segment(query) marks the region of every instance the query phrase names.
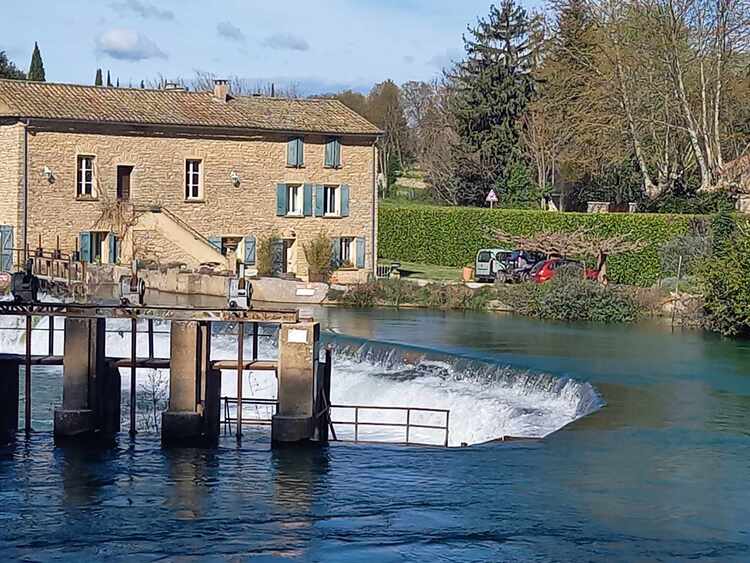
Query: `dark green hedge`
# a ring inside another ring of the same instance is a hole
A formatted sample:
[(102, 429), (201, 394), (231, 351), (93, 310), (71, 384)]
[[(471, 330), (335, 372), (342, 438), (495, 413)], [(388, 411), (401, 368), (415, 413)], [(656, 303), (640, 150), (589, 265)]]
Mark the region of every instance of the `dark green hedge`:
[(493, 240), (493, 233), (497, 228), (512, 234), (529, 234), (540, 231), (571, 231), (583, 227), (589, 229), (595, 234), (603, 236), (626, 234), (648, 242), (648, 246), (641, 252), (612, 256), (608, 261), (608, 274), (613, 282), (633, 285), (650, 286), (660, 278), (659, 248), (666, 242), (690, 231), (695, 222), (705, 222), (705, 217), (690, 215), (645, 214), (614, 214), (559, 213), (529, 210), (436, 207), (401, 207), (382, 205), (379, 211), (379, 256), (388, 259), (448, 266), (461, 266), (472, 264), (478, 249), (498, 245)]

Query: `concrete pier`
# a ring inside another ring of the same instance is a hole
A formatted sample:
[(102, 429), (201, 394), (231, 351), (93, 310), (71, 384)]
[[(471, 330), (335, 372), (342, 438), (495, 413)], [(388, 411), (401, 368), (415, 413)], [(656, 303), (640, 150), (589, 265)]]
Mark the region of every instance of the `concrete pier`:
[(185, 445), (194, 446), (215, 444), (218, 440), (220, 424), (220, 405), (221, 371), (212, 369), (210, 359), (210, 323), (195, 321), (172, 321), (171, 326), (171, 340), (170, 389), (168, 409), (162, 415), (162, 444), (167, 445)]
[(7, 444), (13, 441), (18, 430), (19, 402), (19, 363), (12, 361), (0, 361), (0, 445)]
[(320, 326), (315, 322), (298, 322), (300, 323), (281, 325), (279, 337), (278, 377), (278, 410), (272, 421), (272, 441), (278, 444), (310, 440), (315, 435), (316, 376), (318, 365)]
[(56, 438), (90, 438), (96, 435), (112, 435), (120, 431), (120, 406), (121, 384), (119, 370), (105, 358), (105, 319), (85, 319), (65, 318), (65, 338), (63, 368), (63, 403), (61, 408), (54, 409), (54, 433)]

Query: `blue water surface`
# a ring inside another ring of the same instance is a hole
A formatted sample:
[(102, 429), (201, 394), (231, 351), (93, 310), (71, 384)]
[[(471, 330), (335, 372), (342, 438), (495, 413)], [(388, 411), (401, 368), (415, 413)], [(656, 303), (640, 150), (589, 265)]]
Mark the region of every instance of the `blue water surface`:
[[(350, 562), (383, 561), (750, 561), (750, 349), (747, 343), (723, 339), (696, 331), (673, 332), (657, 323), (613, 327), (546, 323), (490, 314), (327, 309), (316, 311), (325, 327), (340, 334), (376, 341), (410, 345), (592, 382), (608, 405), (540, 442), (516, 442), (452, 449), (343, 444), (320, 447), (271, 449), (267, 432), (251, 431), (240, 445), (227, 435), (216, 450), (162, 450), (157, 436), (139, 435), (134, 444), (124, 435), (113, 448), (54, 447), (50, 434), (43, 431), (0, 451), (0, 560), (58, 561), (273, 560)], [(49, 420), (51, 405), (60, 400), (59, 374), (35, 370), (35, 420)]]

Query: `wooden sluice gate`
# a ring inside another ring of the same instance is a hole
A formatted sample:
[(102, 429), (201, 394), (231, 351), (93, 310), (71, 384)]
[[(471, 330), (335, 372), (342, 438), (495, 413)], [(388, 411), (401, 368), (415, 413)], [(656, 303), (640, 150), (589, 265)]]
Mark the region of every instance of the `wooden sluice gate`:
[[(130, 435), (136, 435), (136, 368), (170, 369), (168, 407), (162, 414), (161, 434), (163, 445), (209, 446), (218, 440), (220, 425), (222, 370), (237, 370), (236, 420), (243, 421), (242, 373), (251, 370), (270, 370), (276, 373), (278, 384), (277, 410), (271, 421), (273, 443), (301, 442), (313, 439), (327, 440), (330, 421), (330, 351), (326, 352), (327, 362), (319, 362), (320, 327), (314, 320), (300, 319), (298, 310), (172, 307), (160, 306), (0, 302), (0, 316), (19, 316), (25, 319), (25, 354), (0, 353), (0, 444), (12, 441), (19, 429), (20, 365), (25, 366), (24, 391), (24, 431), (32, 433), (33, 366), (61, 365), (63, 369), (63, 402), (54, 412), (54, 435), (57, 440), (79, 440), (110, 437), (120, 431), (121, 367), (130, 371)], [(108, 356), (106, 349), (106, 319), (129, 319), (131, 336), (130, 356), (126, 358)], [(235, 360), (212, 360), (212, 323), (236, 324), (237, 352)], [(278, 356), (276, 360), (262, 360), (257, 357), (260, 325), (275, 325), (278, 329)], [(170, 321), (170, 358), (154, 358), (154, 321)], [(32, 354), (33, 320), (49, 317), (47, 354)], [(137, 338), (138, 320), (148, 323), (148, 355), (139, 354)], [(55, 355), (55, 317), (64, 318), (64, 343), (62, 355)], [(252, 353), (245, 357), (245, 335), (252, 339)], [(237, 438), (242, 436), (242, 424), (235, 424)]]

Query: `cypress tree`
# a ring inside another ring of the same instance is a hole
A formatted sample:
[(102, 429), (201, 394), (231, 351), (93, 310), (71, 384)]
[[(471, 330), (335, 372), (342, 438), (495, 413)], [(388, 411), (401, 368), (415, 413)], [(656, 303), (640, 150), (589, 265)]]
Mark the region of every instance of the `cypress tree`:
[(116, 80), (116, 86), (114, 87), (118, 88), (120, 87), (119, 76)]
[(40, 51), (37, 42), (35, 43), (28, 74), (28, 80), (44, 82), (45, 80), (45, 71)]
[(107, 76), (107, 87), (112, 87), (113, 85), (111, 81), (110, 72), (108, 69)]
[(96, 72), (95, 81), (94, 85), (97, 86), (102, 86), (103, 84), (102, 69), (98, 68)]
[(141, 80), (140, 84), (140, 88), (143, 89), (145, 89), (145, 84), (143, 80)]
[(533, 53), (530, 44), (530, 22), (525, 10), (512, 0), (504, 0), (499, 7), (492, 5), (488, 18), (479, 20), (477, 27), (468, 29), (469, 35), (464, 37), (466, 57), (449, 76), (454, 84), (450, 106), (459, 140), (454, 148), (457, 156), (456, 179), (460, 202), (464, 204), (482, 205), (489, 190), (494, 189), (501, 198), (511, 176), (521, 157), (520, 142), (521, 120), (535, 91), (535, 80), (532, 75)]

